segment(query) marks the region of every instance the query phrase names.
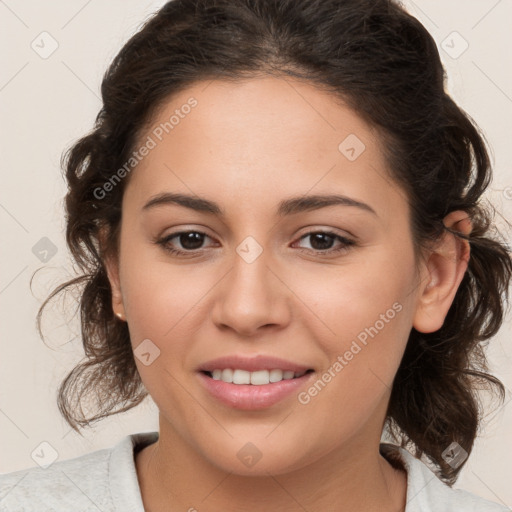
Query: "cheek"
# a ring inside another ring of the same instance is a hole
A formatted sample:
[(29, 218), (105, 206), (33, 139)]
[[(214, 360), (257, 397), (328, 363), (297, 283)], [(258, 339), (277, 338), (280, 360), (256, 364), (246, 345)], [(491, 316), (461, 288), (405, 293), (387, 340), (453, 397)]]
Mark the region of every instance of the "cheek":
[(215, 283), (214, 276), (210, 276), (211, 272), (203, 271), (200, 279), (198, 269), (193, 265), (176, 265), (165, 261), (165, 254), (160, 255), (152, 248), (146, 249), (133, 245), (132, 249), (128, 242), (121, 263), (121, 276), (123, 300), (132, 336), (132, 342), (135, 346), (140, 339), (148, 338), (163, 341), (172, 338), (181, 338), (185, 335), (184, 328), (192, 329), (195, 324), (188, 320), (201, 305), (201, 302)]
[(315, 380), (297, 397), (304, 422), (313, 417), (310, 427), (310, 436), (324, 439), (326, 451), (334, 438), (341, 442), (372, 423), (372, 418), (379, 418), (384, 414), (391, 391), (394, 378), (402, 357), (411, 328), (411, 309), (405, 285), (380, 287), (386, 283), (368, 274), (368, 281), (354, 285), (354, 291), (350, 292), (349, 281), (345, 281), (347, 294), (336, 301), (318, 304), (318, 310), (333, 332), (316, 337), (316, 342), (327, 356), (326, 366), (319, 371)]
[(415, 279), (413, 252), (405, 250), (400, 254), (391, 248), (380, 247), (372, 251), (365, 251), (365, 258), (355, 257), (344, 265), (325, 267), (311, 267), (302, 271), (300, 280), (295, 280), (294, 291), (305, 305), (309, 326), (314, 327), (318, 338), (331, 354), (339, 354), (340, 350), (349, 350), (352, 340), (358, 340), (362, 343), (371, 339), (379, 339), (380, 346), (394, 344), (407, 335), (412, 323), (412, 303), (414, 299)]
[[(322, 404), (328, 402), (342, 404), (352, 411), (367, 414), (390, 390), (411, 330), (414, 307), (415, 272), (412, 249), (399, 255), (395, 250), (367, 252), (365, 261), (355, 261), (350, 265), (333, 269), (328, 279), (318, 279), (319, 276), (303, 274), (297, 294), (301, 296), (304, 302), (311, 305), (309, 313), (305, 316), (309, 333), (313, 334), (315, 342), (327, 356), (320, 382), (303, 396), (303, 402), (316, 402), (312, 409), (319, 407), (315, 414), (321, 414)], [(316, 396), (321, 394), (323, 398), (317, 401)]]

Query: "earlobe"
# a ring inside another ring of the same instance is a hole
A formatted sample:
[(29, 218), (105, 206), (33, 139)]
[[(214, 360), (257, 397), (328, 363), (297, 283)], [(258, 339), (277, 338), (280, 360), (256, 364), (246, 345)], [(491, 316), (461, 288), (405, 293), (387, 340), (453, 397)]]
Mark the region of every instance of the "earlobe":
[(413, 322), (413, 327), (420, 332), (434, 332), (441, 328), (455, 297), (457, 291), (467, 269), (470, 256), (470, 246), (468, 241), (461, 238), (452, 232), (457, 232), (467, 237), (471, 234), (472, 224), (466, 211), (454, 211), (447, 215), (443, 222), (447, 229), (439, 241), (431, 251), (426, 262), (426, 278), (419, 284), (420, 288), (417, 306)]
[(110, 259), (104, 262), (107, 270), (107, 274), (110, 284), (111, 288), (112, 300), (112, 308), (115, 315), (122, 321), (126, 320), (124, 305), (122, 295), (120, 284), (118, 263), (113, 261)]
[[(104, 265), (106, 270), (111, 289), (112, 301), (112, 306), (113, 312), (120, 320), (125, 321), (126, 319), (125, 311), (122, 296), (119, 273), (119, 264), (117, 258), (110, 254), (107, 254), (102, 251)], [(101, 230), (99, 234), (99, 243), (102, 248), (106, 247), (105, 238), (107, 235), (105, 231)]]

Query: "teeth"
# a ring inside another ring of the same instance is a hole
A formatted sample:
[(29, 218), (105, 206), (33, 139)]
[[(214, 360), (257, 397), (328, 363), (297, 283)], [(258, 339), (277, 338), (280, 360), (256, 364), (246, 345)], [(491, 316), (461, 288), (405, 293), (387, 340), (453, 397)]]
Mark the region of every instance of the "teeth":
[(232, 381), (235, 384), (250, 384), (251, 382), (251, 373), (247, 371), (236, 369), (235, 371), (234, 369)]
[(254, 385), (260, 385), (269, 384), (270, 380), (269, 379), (269, 371), (267, 370), (262, 370), (260, 371), (251, 372), (250, 375), (250, 383)]
[(222, 369), (221, 377), (219, 378), (225, 382), (232, 382), (233, 380), (233, 370), (231, 369), (224, 369), (223, 371)]
[(283, 378), (283, 371), (279, 369), (274, 369), (269, 371), (269, 381), (272, 382), (272, 383), (281, 381)]
[(282, 380), (287, 380), (300, 377), (307, 372), (301, 372), (295, 373), (289, 370), (284, 371), (279, 369), (266, 370), (262, 370), (251, 372), (239, 369), (215, 369), (212, 373), (212, 378), (215, 380), (221, 380), (227, 383), (261, 385), (278, 382)]

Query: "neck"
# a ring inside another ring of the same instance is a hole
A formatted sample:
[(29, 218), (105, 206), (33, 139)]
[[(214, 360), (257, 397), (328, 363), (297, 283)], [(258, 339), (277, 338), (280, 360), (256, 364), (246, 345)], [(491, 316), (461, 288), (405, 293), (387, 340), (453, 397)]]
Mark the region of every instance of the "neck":
[(329, 453), (307, 466), (285, 474), (262, 476), (244, 476), (226, 472), (203, 458), (166, 423), (161, 422), (159, 440), (136, 454), (136, 464), (138, 477), (145, 508), (153, 512), (181, 510), (190, 512), (207, 508), (209, 512), (225, 512), (229, 510), (260, 511), (268, 508), (285, 512), (332, 510), (351, 512), (363, 510), (370, 512), (405, 511), (407, 473), (393, 468), (379, 453), (380, 435), (371, 440), (362, 436)]

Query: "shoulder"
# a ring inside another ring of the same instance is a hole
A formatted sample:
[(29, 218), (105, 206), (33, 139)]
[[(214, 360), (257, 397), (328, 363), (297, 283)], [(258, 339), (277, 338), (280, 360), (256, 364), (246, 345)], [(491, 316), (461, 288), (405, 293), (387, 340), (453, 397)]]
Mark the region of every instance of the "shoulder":
[(6, 474), (0, 475), (0, 512), (20, 510), (64, 510), (64, 506), (69, 510), (88, 510), (94, 501), (101, 510), (112, 510), (108, 506), (108, 490), (106, 486), (108, 474), (108, 462), (111, 450), (103, 449), (72, 459), (56, 462), (47, 468), (35, 467)]
[[(28, 512), (51, 511), (56, 512), (73, 510), (77, 512), (93, 510), (105, 512), (117, 510), (117, 500), (123, 500), (131, 493), (131, 498), (140, 498), (140, 495), (133, 456), (133, 448), (139, 442), (153, 437), (155, 433), (144, 433), (127, 436), (114, 447), (99, 450), (74, 458), (56, 462), (47, 468), (35, 467), (0, 475), (0, 512), (16, 512), (22, 510)], [(130, 508), (125, 510), (137, 511), (144, 508)], [(118, 492), (126, 496), (116, 496)]]
[(387, 443), (381, 443), (381, 453), (385, 456), (391, 455), (398, 457), (407, 471), (407, 499), (406, 512), (511, 512), (508, 507), (489, 501), (464, 490), (451, 488), (439, 479), (425, 464), (403, 448)]

